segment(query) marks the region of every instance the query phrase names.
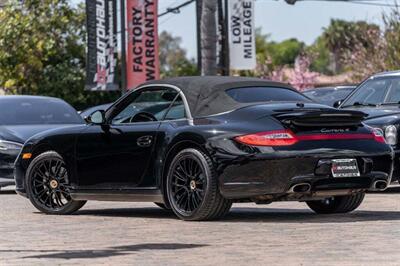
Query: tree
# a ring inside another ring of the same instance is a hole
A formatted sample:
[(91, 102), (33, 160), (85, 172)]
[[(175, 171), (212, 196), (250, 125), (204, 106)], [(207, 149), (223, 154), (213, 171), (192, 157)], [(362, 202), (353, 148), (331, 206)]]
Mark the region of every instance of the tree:
[(54, 96), (62, 98), (80, 109), (90, 105), (112, 101), (118, 97), (120, 93), (96, 93), (84, 91), (85, 79), (86, 30), (85, 25), (85, 11), (82, 5), (71, 7), (67, 0), (27, 0), (23, 1), (12, 0), (5, 8), (0, 10), (0, 86), (10, 93)]
[(348, 52), (344, 54), (344, 61), (351, 72), (354, 80), (358, 81), (367, 77), (374, 73), (385, 71), (396, 70), (400, 69), (400, 11), (398, 7), (394, 7), (390, 12), (383, 14), (383, 18), (384, 26), (383, 30), (373, 31), (367, 31), (363, 32), (363, 39), (368, 41), (369, 45), (366, 46), (364, 41), (360, 41), (355, 44), (354, 52)]
[(159, 52), (161, 76), (163, 77), (184, 76), (192, 76), (198, 74), (197, 66), (193, 59), (188, 59), (186, 54), (186, 50), (181, 47), (181, 38), (172, 36), (169, 32), (164, 31), (159, 34)]
[(305, 44), (301, 42), (296, 39), (290, 39), (279, 42), (270, 41), (270, 35), (262, 33), (261, 28), (257, 28), (255, 34), (257, 65), (256, 71), (243, 71), (237, 72), (241, 75), (250, 76), (257, 76), (261, 77), (270, 78), (274, 77), (283, 67), (294, 67), (295, 63), (297, 57), (302, 54), (305, 48)]
[(270, 48), (268, 50), (271, 55), (273, 65), (285, 65), (294, 66), (295, 61), (297, 57), (301, 54), (304, 49), (305, 45), (304, 43), (300, 42), (296, 39), (292, 38), (292, 39), (285, 40), (279, 43), (274, 42), (270, 44)]
[(383, 19), (385, 27), (385, 31), (383, 37), (386, 43), (387, 55), (385, 58), (386, 64), (387, 69), (395, 70), (400, 68), (400, 11), (399, 7), (393, 8), (389, 13), (383, 13)]
[(379, 32), (379, 26), (374, 24), (370, 24), (364, 21), (351, 22), (338, 19), (332, 19), (330, 25), (324, 29), (322, 36), (323, 40), (330, 51), (332, 53), (334, 66), (334, 72), (337, 73), (343, 70), (341, 65), (342, 55), (347, 52), (352, 52), (357, 51), (356, 44), (361, 45), (367, 49), (374, 45), (374, 41), (365, 36), (370, 34)]
[(289, 82), (292, 86), (301, 91), (307, 88), (313, 87), (315, 83), (316, 78), (318, 77), (318, 73), (312, 72), (310, 70), (310, 66), (311, 62), (310, 58), (305, 55), (301, 55), (296, 58), (296, 61), (294, 67), (294, 73), (292, 77), (290, 78)]
[(320, 36), (319, 36), (315, 42), (311, 45), (306, 48), (306, 53), (310, 55), (313, 59), (310, 66), (310, 70), (314, 71), (328, 75), (330, 75), (334, 74), (335, 70), (335, 64), (332, 59), (331, 53), (328, 48), (325, 39)]
[(216, 18), (217, 4), (217, 0), (202, 0), (201, 25), (201, 49), (202, 75), (217, 75), (217, 23)]
[(301, 42), (294, 38), (285, 40), (281, 42), (270, 41), (270, 36), (266, 34), (262, 34), (261, 28), (257, 28), (255, 33), (256, 39), (256, 49), (257, 59), (260, 63), (262, 62), (269, 61), (272, 66), (284, 66), (282, 65), (294, 66), (295, 61), (298, 56), (303, 52), (305, 48), (305, 43)]

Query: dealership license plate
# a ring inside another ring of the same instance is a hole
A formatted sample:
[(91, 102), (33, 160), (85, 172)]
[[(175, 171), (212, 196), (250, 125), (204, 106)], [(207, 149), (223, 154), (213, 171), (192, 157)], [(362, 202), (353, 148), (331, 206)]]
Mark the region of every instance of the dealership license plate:
[(346, 177), (356, 177), (360, 176), (360, 174), (357, 163), (356, 159), (334, 159), (336, 160), (332, 160), (332, 165), (331, 169), (333, 177), (337, 178)]

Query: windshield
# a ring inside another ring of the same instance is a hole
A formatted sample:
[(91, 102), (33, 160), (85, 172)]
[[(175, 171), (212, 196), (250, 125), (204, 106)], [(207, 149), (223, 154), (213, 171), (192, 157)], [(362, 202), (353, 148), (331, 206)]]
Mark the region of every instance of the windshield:
[(352, 91), (355, 88), (350, 88), (333, 89), (335, 88), (327, 89), (317, 89), (309, 91), (304, 92), (304, 94), (315, 101), (320, 103), (323, 104), (333, 106), (336, 101), (345, 99)]
[(80, 116), (77, 113), (75, 109), (65, 102), (61, 100), (50, 98), (11, 98), (5, 97), (0, 100), (0, 125), (23, 125), (46, 124), (77, 124), (84, 123)]
[(362, 84), (359, 88), (358, 87), (353, 95), (352, 95), (344, 102), (343, 107), (350, 106), (369, 106), (385, 104), (398, 104), (400, 101), (400, 77), (385, 77), (383, 78), (371, 79)]
[(283, 102), (287, 101), (300, 102), (310, 102), (312, 101), (301, 94), (295, 91), (286, 88), (272, 87), (246, 87), (242, 88), (236, 88), (230, 89), (225, 92), (236, 101), (240, 103), (265, 102)]
[[(156, 89), (151, 89), (139, 91), (132, 94), (132, 99), (130, 103), (124, 108), (113, 118), (112, 123), (117, 124), (131, 123), (135, 122), (135, 118), (136, 114), (141, 113), (147, 113), (153, 116), (158, 121), (165, 119), (167, 120), (180, 119), (185, 117), (185, 109), (181, 98), (175, 90), (167, 88), (160, 88)], [(174, 102), (173, 106), (170, 105)]]

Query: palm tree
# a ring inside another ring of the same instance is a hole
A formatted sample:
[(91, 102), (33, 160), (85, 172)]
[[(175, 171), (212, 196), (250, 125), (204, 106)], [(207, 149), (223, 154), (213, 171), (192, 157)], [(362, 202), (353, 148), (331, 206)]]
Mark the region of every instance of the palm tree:
[(367, 48), (373, 45), (370, 38), (368, 38), (369, 34), (374, 33), (379, 33), (379, 26), (374, 24), (370, 24), (364, 21), (351, 22), (338, 19), (332, 19), (330, 25), (326, 28), (324, 30), (322, 37), (326, 44), (328, 49), (332, 53), (334, 65), (335, 65), (334, 70), (337, 73), (340, 69), (340, 64), (341, 56), (344, 51), (348, 51), (353, 52), (358, 49), (358, 45)]
[(201, 75), (217, 75), (217, 23), (216, 19), (217, 5), (217, 1), (213, 0), (202, 0), (201, 25), (201, 56), (202, 68)]

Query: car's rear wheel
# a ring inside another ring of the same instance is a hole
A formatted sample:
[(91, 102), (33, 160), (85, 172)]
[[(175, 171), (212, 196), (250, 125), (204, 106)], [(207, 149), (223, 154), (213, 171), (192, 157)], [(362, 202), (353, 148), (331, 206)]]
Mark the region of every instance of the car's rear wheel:
[(167, 178), (167, 196), (172, 209), (179, 218), (185, 220), (209, 220), (221, 218), (229, 212), (232, 204), (230, 200), (223, 198), (219, 191), (216, 173), (213, 165), (208, 155), (196, 149), (189, 148), (179, 152), (171, 162)]
[(67, 167), (62, 157), (57, 153), (53, 151), (49, 151), (38, 155), (30, 164), (27, 171), (26, 182), (27, 194), (32, 204), (40, 211), (47, 214), (70, 214), (80, 209), (86, 202), (84, 201), (75, 201), (71, 198)]
[(337, 196), (317, 201), (306, 201), (307, 205), (315, 212), (319, 214), (345, 213), (351, 212), (359, 207), (364, 199), (365, 193), (358, 193), (354, 195), (342, 196)]

